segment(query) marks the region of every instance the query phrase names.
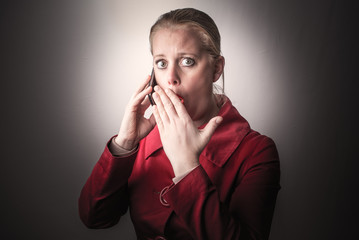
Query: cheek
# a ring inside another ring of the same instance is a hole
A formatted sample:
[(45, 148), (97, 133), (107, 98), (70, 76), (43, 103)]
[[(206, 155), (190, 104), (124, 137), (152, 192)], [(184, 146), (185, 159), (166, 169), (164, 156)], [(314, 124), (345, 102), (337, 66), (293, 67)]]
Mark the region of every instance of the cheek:
[(207, 95), (211, 93), (212, 93), (212, 82), (208, 75), (201, 74), (197, 74), (192, 76), (187, 87), (188, 89), (194, 96), (203, 97), (203, 95)]
[(157, 72), (155, 75), (157, 85), (158, 85), (162, 88), (164, 88), (166, 85), (165, 78), (161, 72)]
[(199, 71), (198, 70), (193, 78), (194, 83), (195, 83), (200, 87), (211, 87), (213, 83), (213, 72), (210, 70), (213, 68), (207, 67), (209, 68), (204, 68)]

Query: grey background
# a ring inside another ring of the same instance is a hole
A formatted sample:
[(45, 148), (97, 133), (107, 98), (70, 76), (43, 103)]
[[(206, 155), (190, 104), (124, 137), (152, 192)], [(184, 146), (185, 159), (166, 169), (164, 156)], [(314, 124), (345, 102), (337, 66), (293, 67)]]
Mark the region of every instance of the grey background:
[(174, 1), (97, 1), (93, 0), (57, 1), (0, 1), (1, 135), (0, 195), (0, 239), (135, 239), (133, 227), (127, 214), (116, 227), (104, 230), (88, 230), (80, 222), (77, 211), (77, 200), (80, 190), (103, 149), (107, 140), (118, 131), (124, 108), (132, 92), (152, 68), (147, 37), (150, 27), (160, 14), (171, 9), (190, 6), (198, 8), (210, 14), (218, 24), (223, 40), (223, 53), (226, 58), (226, 92), (242, 114), (256, 130), (273, 138), (277, 144), (281, 159), (282, 184), (273, 221), (271, 239), (281, 240), (324, 239), (352, 239), (356, 236), (358, 223), (358, 159), (357, 155), (358, 111), (358, 78), (357, 69), (358, 47), (356, 9), (352, 1), (319, 0), (283, 1), (196, 1), (192, 0)]

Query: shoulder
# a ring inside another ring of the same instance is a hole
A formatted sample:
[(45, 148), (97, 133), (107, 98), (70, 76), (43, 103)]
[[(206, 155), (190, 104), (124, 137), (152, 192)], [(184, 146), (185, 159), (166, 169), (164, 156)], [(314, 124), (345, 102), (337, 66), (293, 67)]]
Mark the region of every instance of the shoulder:
[(280, 168), (279, 155), (276, 146), (274, 142), (271, 138), (261, 134), (257, 131), (251, 130), (243, 139), (236, 152), (237, 157), (241, 159), (239, 171), (239, 180), (242, 181), (245, 179), (248, 179), (246, 181), (253, 183), (259, 183), (279, 185), (280, 173)]
[(264, 150), (269, 148), (274, 150), (275, 149), (276, 151), (276, 146), (273, 140), (269, 137), (265, 135), (263, 135), (256, 131), (252, 129), (251, 129), (245, 137), (243, 138), (242, 143), (242, 147), (246, 148), (250, 148), (254, 155), (256, 152), (260, 152)]
[(224, 123), (222, 127), (233, 134), (232, 137), (227, 140), (233, 139), (234, 135), (241, 136), (238, 146), (242, 152), (245, 151), (249, 153), (247, 154), (254, 155), (260, 153), (263, 151), (269, 150), (274, 155), (278, 156), (276, 146), (273, 140), (269, 137), (260, 133), (252, 128), (248, 122), (238, 111), (233, 105), (229, 98), (227, 98), (222, 108), (220, 113), (222, 114), (223, 118), (227, 120)]

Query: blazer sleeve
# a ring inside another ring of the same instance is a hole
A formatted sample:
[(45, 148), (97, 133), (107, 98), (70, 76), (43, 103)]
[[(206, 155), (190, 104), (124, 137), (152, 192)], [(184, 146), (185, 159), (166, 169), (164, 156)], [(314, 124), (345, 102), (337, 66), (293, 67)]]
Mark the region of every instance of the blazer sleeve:
[(178, 183), (172, 186), (163, 196), (173, 209), (176, 214), (186, 223), (194, 239), (214, 239), (212, 240), (237, 239), (245, 240), (254, 239), (268, 239), (277, 195), (280, 188), (279, 181), (280, 176), (279, 159), (277, 151), (274, 143), (271, 139), (261, 135), (262, 139), (245, 143), (245, 147), (240, 148), (240, 155), (245, 155), (245, 159), (237, 173), (237, 177), (233, 182), (228, 184), (233, 184), (233, 190), (228, 205), (220, 202), (219, 193), (202, 166), (196, 168)]
[(119, 157), (112, 155), (109, 149), (110, 141), (106, 146), (106, 147), (99, 160), (94, 167), (90, 176), (87, 180), (80, 194), (78, 202), (79, 210), (79, 214), (82, 221), (88, 228), (107, 228), (116, 224), (127, 211), (128, 207), (128, 179), (131, 174), (135, 159), (137, 155), (137, 151), (126, 157)]

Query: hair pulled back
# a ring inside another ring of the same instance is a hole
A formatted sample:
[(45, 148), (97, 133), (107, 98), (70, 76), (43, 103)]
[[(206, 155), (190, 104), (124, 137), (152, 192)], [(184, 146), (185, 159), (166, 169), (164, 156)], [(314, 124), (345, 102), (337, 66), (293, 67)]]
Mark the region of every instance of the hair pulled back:
[(177, 9), (166, 13), (160, 16), (153, 26), (151, 27), (149, 39), (150, 37), (151, 54), (152, 52), (152, 42), (154, 34), (159, 30), (164, 28), (167, 29), (182, 27), (192, 29), (199, 33), (200, 38), (202, 42), (203, 49), (207, 51), (214, 59), (221, 55), (221, 39), (219, 31), (215, 23), (211, 17), (205, 13), (199, 10), (191, 8), (184, 8), (182, 9)]

